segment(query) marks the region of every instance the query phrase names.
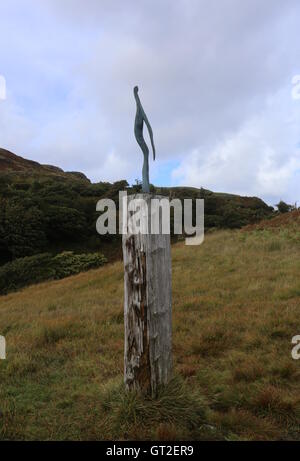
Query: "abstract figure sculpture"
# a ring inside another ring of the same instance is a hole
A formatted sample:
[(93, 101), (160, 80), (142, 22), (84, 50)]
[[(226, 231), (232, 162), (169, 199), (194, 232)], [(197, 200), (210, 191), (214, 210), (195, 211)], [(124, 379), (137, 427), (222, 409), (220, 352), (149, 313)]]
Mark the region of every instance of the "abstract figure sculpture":
[(136, 139), (142, 151), (144, 156), (144, 160), (142, 174), (142, 191), (146, 193), (150, 193), (149, 174), (149, 150), (143, 136), (143, 125), (145, 121), (149, 134), (151, 142), (153, 153), (153, 160), (155, 160), (155, 147), (154, 145), (152, 128), (144, 111), (138, 95), (138, 88), (136, 85), (134, 88), (134, 96), (136, 101), (137, 109), (136, 113), (134, 131)]

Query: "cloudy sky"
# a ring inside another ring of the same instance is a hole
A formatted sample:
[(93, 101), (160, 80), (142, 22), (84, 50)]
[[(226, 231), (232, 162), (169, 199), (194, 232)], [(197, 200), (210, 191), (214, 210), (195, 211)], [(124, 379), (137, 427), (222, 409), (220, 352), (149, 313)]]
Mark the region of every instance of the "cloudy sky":
[(299, 34), (300, 0), (11, 0), (0, 2), (0, 74), (6, 78), (6, 100), (0, 100), (0, 146), (25, 157), (71, 170), (82, 171), (94, 181), (113, 181), (124, 178), (131, 182), (141, 177), (142, 156), (133, 134), (135, 110), (133, 87), (138, 84), (143, 105), (153, 128), (158, 160), (150, 165), (150, 181), (158, 185), (187, 185), (246, 195), (258, 195), (272, 205), (280, 199), (300, 203), (300, 100), (292, 97), (292, 78), (300, 74), (300, 45)]

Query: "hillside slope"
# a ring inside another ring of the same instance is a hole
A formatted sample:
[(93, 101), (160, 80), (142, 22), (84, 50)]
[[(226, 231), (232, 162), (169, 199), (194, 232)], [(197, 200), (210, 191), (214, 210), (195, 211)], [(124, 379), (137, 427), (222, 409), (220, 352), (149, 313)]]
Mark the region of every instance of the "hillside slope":
[[(131, 439), (174, 440), (193, 439), (262, 440), (285, 439), (300, 440), (299, 363), (291, 358), (291, 338), (299, 333), (299, 276), (300, 244), (287, 234), (231, 231), (211, 232), (200, 247), (187, 247), (180, 243), (172, 247), (173, 281), (173, 336), (175, 372), (185, 383), (171, 387), (163, 399), (151, 403), (124, 394), (122, 386), (123, 360), (123, 267), (121, 262), (60, 281), (41, 284), (0, 298), (0, 333), (7, 338), (7, 361), (0, 361), (0, 439), (69, 439), (118, 440)], [(203, 413), (198, 411), (199, 405), (203, 406)]]
[(281, 231), (293, 230), (296, 232), (300, 230), (300, 210), (298, 209), (292, 211), (278, 214), (271, 219), (259, 221), (258, 223), (250, 224), (244, 227), (243, 231), (256, 231), (254, 230), (261, 231), (263, 230), (268, 231), (278, 231), (283, 230)]
[(0, 148), (0, 175), (10, 174), (14, 174), (15, 177), (27, 177), (31, 176), (31, 178), (37, 177), (48, 176), (56, 178), (69, 179), (80, 179), (89, 183), (89, 179), (82, 173), (76, 172), (65, 172), (60, 168), (55, 166), (49, 165), (42, 165), (35, 161), (29, 160), (15, 154), (5, 149)]

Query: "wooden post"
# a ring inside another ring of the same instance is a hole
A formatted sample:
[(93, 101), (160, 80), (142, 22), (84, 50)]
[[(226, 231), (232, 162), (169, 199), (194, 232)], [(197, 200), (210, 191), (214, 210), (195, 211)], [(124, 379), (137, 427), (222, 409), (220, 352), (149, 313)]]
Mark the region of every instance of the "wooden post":
[[(128, 390), (134, 389), (155, 396), (159, 385), (165, 384), (169, 381), (172, 369), (172, 333), (171, 300), (171, 260), (170, 235), (164, 234), (160, 230), (159, 234), (128, 233), (123, 235), (124, 281), (125, 361), (125, 370), (124, 375), (125, 385)], [(145, 204), (139, 207), (143, 215), (147, 217), (149, 225), (151, 221), (151, 206), (150, 202), (152, 198), (162, 198), (149, 194), (143, 193), (128, 196), (128, 204), (133, 199), (143, 199)], [(127, 208), (128, 220), (130, 216)]]

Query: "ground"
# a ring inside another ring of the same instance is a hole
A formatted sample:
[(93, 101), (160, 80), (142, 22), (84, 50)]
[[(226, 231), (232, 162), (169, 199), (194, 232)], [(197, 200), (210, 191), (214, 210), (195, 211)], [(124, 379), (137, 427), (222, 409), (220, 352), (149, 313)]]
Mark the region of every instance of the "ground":
[(209, 233), (200, 247), (186, 247), (183, 242), (172, 247), (173, 273), (173, 321), (174, 379), (166, 390), (162, 390), (157, 400), (144, 399), (139, 396), (125, 393), (122, 385), (123, 361), (123, 267), (121, 262), (59, 281), (40, 284), (0, 298), (0, 334), (7, 338), (7, 360), (0, 362), (0, 439), (94, 440), (111, 439), (155, 439), (180, 440), (184, 439), (241, 440), (300, 440), (300, 399), (299, 395), (300, 361), (291, 359), (292, 337), (300, 334), (299, 309), (300, 287), (300, 231), (294, 226), (276, 230), (220, 231)]

